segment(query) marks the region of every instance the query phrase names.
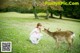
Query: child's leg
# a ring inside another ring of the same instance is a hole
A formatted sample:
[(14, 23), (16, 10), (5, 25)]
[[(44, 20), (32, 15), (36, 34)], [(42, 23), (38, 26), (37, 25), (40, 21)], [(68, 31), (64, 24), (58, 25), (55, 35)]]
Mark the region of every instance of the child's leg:
[(32, 38), (31, 41), (33, 44), (38, 44), (38, 42), (37, 38)]
[(38, 44), (39, 43), (37, 38), (35, 38), (33, 44)]
[(39, 36), (37, 41), (39, 42), (41, 40), (42, 36)]

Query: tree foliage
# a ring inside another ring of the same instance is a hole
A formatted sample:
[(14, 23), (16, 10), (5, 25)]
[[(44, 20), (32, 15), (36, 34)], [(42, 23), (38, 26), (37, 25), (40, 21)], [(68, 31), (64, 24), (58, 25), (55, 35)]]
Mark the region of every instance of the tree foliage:
[[(80, 15), (79, 17), (80, 13), (80, 5), (62, 5), (64, 6), (62, 6), (64, 10), (63, 12), (63, 16), (64, 15), (68, 17), (76, 18), (77, 20), (77, 18), (80, 19)], [(79, 2), (79, 4), (80, 4), (80, 1), (78, 0), (64, 0), (67, 2), (71, 2), (69, 1), (75, 2)]]

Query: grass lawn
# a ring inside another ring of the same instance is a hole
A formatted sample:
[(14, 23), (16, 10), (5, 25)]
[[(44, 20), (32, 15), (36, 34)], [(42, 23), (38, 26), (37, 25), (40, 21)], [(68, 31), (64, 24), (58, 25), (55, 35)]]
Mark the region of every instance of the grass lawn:
[[(24, 14), (12, 12), (8, 12), (6, 13), (0, 13), (0, 42), (3, 41), (12, 41), (12, 52), (10, 53), (80, 53), (80, 36), (79, 38), (80, 32), (80, 22), (79, 22), (80, 20), (64, 19), (60, 20), (62, 19), (51, 19), (47, 20), (43, 18), (40, 17), (40, 19), (34, 19), (34, 15), (32, 14)], [(44, 35), (39, 44), (35, 45), (32, 44), (29, 40), (29, 35), (31, 31), (32, 30), (34, 29), (37, 23), (40, 23), (38, 22), (43, 23), (41, 24), (47, 28), (50, 28), (50, 31), (54, 31), (58, 30), (55, 28), (61, 28), (63, 30), (69, 30), (73, 31), (76, 35), (74, 39), (73, 47), (71, 51), (72, 52), (68, 52), (66, 51), (68, 46), (66, 43), (62, 43), (60, 48), (56, 49), (55, 48), (56, 44), (55, 46), (55, 42), (54, 39), (42, 31), (43, 35)]]

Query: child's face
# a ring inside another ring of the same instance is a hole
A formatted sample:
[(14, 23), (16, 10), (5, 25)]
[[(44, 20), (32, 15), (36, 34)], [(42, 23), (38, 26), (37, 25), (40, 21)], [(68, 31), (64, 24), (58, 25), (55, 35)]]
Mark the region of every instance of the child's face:
[(41, 29), (42, 27), (43, 26), (39, 26), (37, 27)]
[(44, 27), (42, 26), (37, 27), (42, 30), (44, 30)]

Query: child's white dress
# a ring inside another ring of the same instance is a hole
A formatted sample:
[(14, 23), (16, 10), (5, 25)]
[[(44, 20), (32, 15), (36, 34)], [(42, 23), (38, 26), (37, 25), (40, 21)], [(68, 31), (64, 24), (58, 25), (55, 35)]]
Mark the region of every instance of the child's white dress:
[(37, 28), (35, 28), (30, 34), (30, 41), (34, 44), (38, 44), (42, 36), (42, 34), (41, 34), (39, 29)]

